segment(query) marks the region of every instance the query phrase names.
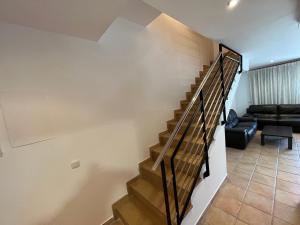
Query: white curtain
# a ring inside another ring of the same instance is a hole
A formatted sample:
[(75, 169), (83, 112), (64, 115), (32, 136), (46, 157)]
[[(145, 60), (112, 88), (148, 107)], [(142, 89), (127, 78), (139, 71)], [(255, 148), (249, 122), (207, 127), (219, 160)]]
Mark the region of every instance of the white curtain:
[(300, 104), (300, 61), (290, 63), (277, 66), (271, 67), (255, 70), (249, 72), (250, 88), (252, 100), (253, 104)]

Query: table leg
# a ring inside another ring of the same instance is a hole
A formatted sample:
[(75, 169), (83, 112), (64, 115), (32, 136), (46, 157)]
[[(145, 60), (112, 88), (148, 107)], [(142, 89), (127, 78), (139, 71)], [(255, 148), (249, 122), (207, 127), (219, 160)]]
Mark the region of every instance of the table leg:
[(265, 141), (264, 138), (265, 140), (265, 135), (261, 134), (261, 145), (265, 145)]
[(292, 138), (288, 138), (288, 149), (292, 149), (293, 138), (291, 137)]

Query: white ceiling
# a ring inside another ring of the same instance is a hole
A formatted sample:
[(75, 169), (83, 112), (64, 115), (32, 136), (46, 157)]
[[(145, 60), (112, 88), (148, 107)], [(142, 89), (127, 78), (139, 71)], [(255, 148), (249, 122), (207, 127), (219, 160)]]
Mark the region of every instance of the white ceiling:
[(98, 40), (114, 20), (117, 16), (122, 16), (134, 22), (142, 25), (146, 25), (159, 15), (160, 11), (164, 12), (204, 35), (215, 40), (222, 42), (242, 53), (249, 60), (251, 68), (263, 65), (270, 64), (273, 59), (274, 63), (291, 59), (300, 58), (300, 29), (296, 21), (300, 19), (300, 0), (241, 0), (238, 6), (233, 10), (227, 10), (227, 0), (132, 0), (13, 0), (0, 0), (0, 22), (5, 22), (28, 26), (43, 30), (67, 34), (92, 40)]
[(200, 33), (215, 40), (222, 42), (242, 53), (248, 58), (251, 68), (269, 64), (274, 60), (274, 63), (297, 58), (300, 58), (300, 28), (296, 22), (300, 17), (300, 0), (241, 0), (237, 7), (232, 10), (227, 9), (228, 0), (143, 0), (146, 2), (189, 26)]
[(145, 26), (151, 22), (161, 13), (157, 10), (140, 0), (0, 0), (0, 21), (10, 23), (22, 25), (53, 32), (62, 33), (74, 36), (91, 40), (98, 40), (105, 31), (118, 16), (122, 16), (134, 22)]

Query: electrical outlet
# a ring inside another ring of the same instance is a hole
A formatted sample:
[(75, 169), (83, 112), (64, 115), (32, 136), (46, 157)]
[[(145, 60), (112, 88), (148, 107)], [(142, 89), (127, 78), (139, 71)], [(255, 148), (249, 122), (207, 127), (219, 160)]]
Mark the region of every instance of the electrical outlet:
[(76, 160), (72, 161), (70, 165), (72, 169), (76, 169), (80, 167), (80, 161), (79, 160)]

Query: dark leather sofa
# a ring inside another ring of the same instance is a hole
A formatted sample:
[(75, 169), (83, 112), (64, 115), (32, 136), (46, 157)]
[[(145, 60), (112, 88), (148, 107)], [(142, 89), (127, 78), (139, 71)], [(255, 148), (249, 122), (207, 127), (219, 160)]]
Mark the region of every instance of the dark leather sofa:
[(253, 138), (256, 132), (257, 128), (257, 123), (255, 118), (250, 117), (244, 118), (246, 117), (238, 117), (235, 111), (231, 109), (227, 118), (227, 121), (225, 126), (225, 130), (226, 146), (229, 147), (241, 149), (245, 149), (250, 140)]
[(251, 118), (257, 118), (258, 128), (260, 131), (266, 125), (285, 126), (289, 126), (293, 128), (293, 132), (300, 132), (300, 104), (281, 104), (279, 105), (275, 104), (272, 104), (268, 105), (251, 105), (247, 110), (247, 114), (243, 115), (246, 117)]

